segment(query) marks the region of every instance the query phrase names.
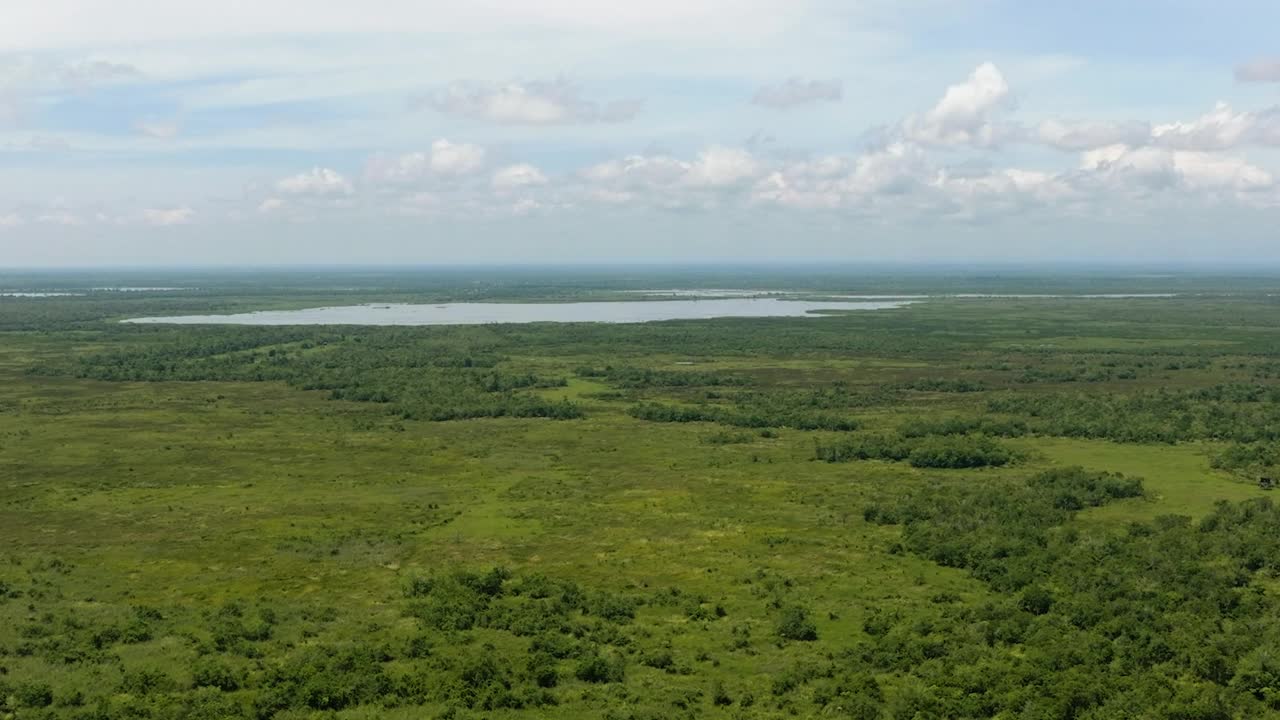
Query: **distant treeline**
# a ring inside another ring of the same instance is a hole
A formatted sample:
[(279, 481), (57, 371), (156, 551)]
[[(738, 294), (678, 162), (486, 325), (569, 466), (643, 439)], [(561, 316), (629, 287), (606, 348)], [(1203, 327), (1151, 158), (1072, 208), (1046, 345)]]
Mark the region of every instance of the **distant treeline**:
[(85, 356), (35, 367), (33, 373), (69, 372), (79, 377), (120, 381), (280, 381), (303, 390), (326, 390), (332, 399), (386, 404), (390, 412), (403, 418), (438, 421), (482, 417), (540, 417), (570, 420), (585, 415), (579, 405), (566, 400), (552, 401), (524, 391), (565, 386), (566, 378), (503, 368), (506, 358), (486, 342), (452, 343), (410, 332), (342, 333), (329, 330), (286, 328), (223, 328), (181, 335), (177, 341)]

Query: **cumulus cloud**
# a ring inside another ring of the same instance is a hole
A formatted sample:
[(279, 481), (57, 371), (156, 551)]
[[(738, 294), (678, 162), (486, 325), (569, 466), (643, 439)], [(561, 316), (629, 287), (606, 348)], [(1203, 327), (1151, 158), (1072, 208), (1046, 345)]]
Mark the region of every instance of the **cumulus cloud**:
[(1155, 126), (1152, 130), (1153, 143), (1166, 147), (1183, 150), (1211, 151), (1232, 149), (1247, 144), (1280, 145), (1280, 108), (1274, 107), (1258, 112), (1236, 111), (1227, 103), (1219, 102), (1212, 111), (1193, 121), (1168, 123)]
[(844, 201), (844, 196), (836, 184), (829, 181), (816, 180), (784, 169), (771, 172), (757, 183), (752, 192), (752, 201), (761, 204), (774, 204), (785, 207), (804, 210), (821, 208), (832, 209), (840, 207)]
[(445, 139), (438, 139), (432, 143), (429, 164), (431, 170), (436, 174), (458, 176), (471, 174), (480, 170), (484, 165), (486, 153), (485, 149), (475, 145), (464, 143), (453, 143)]
[(1280, 82), (1280, 56), (1270, 58), (1261, 58), (1239, 65), (1235, 70), (1235, 78), (1241, 82)]
[(310, 171), (282, 179), (276, 183), (276, 189), (283, 194), (305, 196), (318, 196), (350, 195), (355, 192), (352, 183), (339, 173), (329, 168), (315, 167)]
[(1082, 155), (1081, 168), (1111, 183), (1116, 189), (1163, 190), (1173, 189), (1200, 190), (1229, 190), (1247, 193), (1267, 190), (1275, 187), (1275, 179), (1269, 172), (1238, 158), (1208, 152), (1173, 150), (1157, 147), (1132, 148), (1124, 145), (1115, 145), (1087, 152)]
[[(771, 206), (800, 211), (827, 211), (888, 217), (953, 219), (971, 222), (1026, 212), (1092, 213), (1159, 196), (1178, 203), (1232, 200), (1255, 206), (1280, 205), (1280, 187), (1269, 170), (1224, 153), (1178, 150), (1150, 145), (1109, 144), (1083, 151), (1077, 168), (1058, 171), (1016, 167), (988, 168), (979, 163), (939, 164), (927, 145), (900, 140), (858, 154), (821, 156), (800, 160), (762, 159), (735, 148), (711, 147), (689, 158), (635, 155), (590, 166), (577, 175), (585, 187), (580, 197), (589, 202), (609, 205), (636, 204), (660, 208), (707, 208)], [(1143, 138), (1139, 129), (1081, 125), (1052, 136), (1062, 146), (1086, 147), (1112, 136)]]
[(743, 195), (767, 169), (766, 164), (745, 149), (714, 145), (697, 153), (690, 159), (681, 159), (666, 155), (633, 155), (596, 164), (583, 169), (577, 173), (578, 180), (583, 183), (582, 192), (588, 200), (611, 205), (633, 204), (672, 209), (718, 206), (724, 202)]
[(169, 208), (150, 208), (142, 210), (141, 219), (145, 224), (155, 227), (165, 227), (189, 224), (193, 220), (195, 213), (190, 207), (181, 206)]
[(547, 82), (539, 81), (493, 86), (469, 83), (456, 83), (423, 97), (417, 104), (445, 113), (502, 124), (548, 125), (563, 124), (616, 123), (631, 120), (641, 111), (643, 102), (634, 98), (601, 103), (583, 98), (580, 89), (570, 81), (562, 78)]
[(721, 146), (711, 146), (701, 151), (691, 160), (682, 160), (664, 155), (634, 155), (593, 165), (581, 171), (579, 176), (591, 184), (596, 195), (618, 201), (647, 193), (650, 198), (664, 196), (668, 200), (676, 199), (681, 192), (722, 191), (743, 187), (763, 171), (763, 164), (746, 150)]
[(674, 184), (687, 170), (689, 164), (664, 155), (630, 155), (621, 159), (611, 160), (596, 164), (583, 169), (580, 174), (586, 180), (604, 185), (612, 185), (627, 188), (636, 188)]
[(899, 141), (852, 158), (828, 157), (785, 165), (776, 169), (755, 185), (751, 198), (755, 204), (770, 204), (798, 210), (829, 210), (909, 217), (948, 217), (968, 220), (1023, 211), (1073, 199), (1076, 193), (1063, 178), (1052, 173), (1014, 168), (993, 170), (982, 168), (950, 168), (937, 166), (919, 145)]
[(285, 204), (282, 199), (275, 197), (268, 197), (261, 202), (257, 207), (257, 211), (262, 214), (269, 214), (280, 210), (284, 208)]
[(378, 155), (372, 158), (366, 166), (365, 175), (371, 181), (388, 184), (417, 182), (429, 177), (460, 177), (475, 174), (484, 167), (487, 153), (485, 149), (477, 145), (452, 142), (446, 139), (439, 139), (433, 142), (429, 151), (409, 153), (397, 156)]
[(1065, 151), (1083, 151), (1111, 145), (1139, 145), (1147, 143), (1152, 133), (1150, 124), (1139, 122), (1118, 123), (1108, 122), (1067, 122), (1056, 120), (1047, 120), (1040, 123), (1036, 130), (1034, 139), (1046, 145)]
[(909, 116), (902, 124), (902, 133), (909, 140), (928, 144), (949, 146), (968, 145), (984, 148), (995, 145), (1005, 138), (1003, 128), (996, 123), (997, 116), (1013, 104), (1009, 86), (999, 69), (989, 61), (975, 69), (965, 81), (948, 87), (940, 101), (925, 114)]
[(860, 195), (871, 194), (904, 194), (910, 191), (929, 175), (930, 169), (926, 155), (921, 148), (910, 143), (896, 142), (882, 149), (867, 153), (857, 158), (851, 173), (841, 181), (840, 187), (845, 191)]
[(492, 176), (491, 185), (495, 190), (504, 191), (535, 186), (547, 185), (548, 179), (538, 168), (528, 164), (516, 164), (499, 169)]
[(940, 212), (945, 216), (971, 222), (1056, 206), (1063, 212), (1073, 200), (1080, 199), (1080, 192), (1059, 174), (1015, 168), (1004, 168), (979, 172), (959, 173), (945, 169), (938, 172), (930, 186), (937, 191)]
[(760, 164), (752, 154), (745, 150), (720, 146), (713, 146), (697, 154), (695, 161), (688, 166), (683, 179), (684, 183), (695, 187), (722, 188), (738, 185), (758, 175), (761, 169)]
[(843, 98), (843, 83), (838, 80), (823, 81), (819, 80), (807, 80), (797, 77), (792, 77), (780, 83), (764, 86), (758, 89), (752, 99), (753, 104), (774, 109), (786, 109), (826, 102), (837, 102)]

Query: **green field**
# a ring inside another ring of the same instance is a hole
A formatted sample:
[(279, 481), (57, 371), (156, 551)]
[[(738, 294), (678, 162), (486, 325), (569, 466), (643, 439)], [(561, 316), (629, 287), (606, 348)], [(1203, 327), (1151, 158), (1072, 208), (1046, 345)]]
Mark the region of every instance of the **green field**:
[[(120, 317), (380, 301), (608, 299), (632, 285), (661, 288), (690, 278), (498, 278), (478, 292), (463, 280), (376, 278), (349, 292), (350, 279), (201, 280), (204, 290), (38, 299), (0, 298), (0, 717), (33, 718), (959, 718), (1231, 718), (1280, 716), (1280, 513), (1257, 482), (1280, 462), (1280, 303), (1265, 292), (1280, 279), (1018, 280), (1073, 291), (1196, 292), (1175, 298), (941, 298), (894, 310), (806, 318), (689, 321), (643, 324), (391, 328), (120, 325)], [(1018, 282), (961, 278), (737, 278), (700, 279), (718, 288), (784, 283), (812, 293), (898, 288), (1018, 292)], [(49, 286), (50, 280), (13, 276), (0, 287)]]

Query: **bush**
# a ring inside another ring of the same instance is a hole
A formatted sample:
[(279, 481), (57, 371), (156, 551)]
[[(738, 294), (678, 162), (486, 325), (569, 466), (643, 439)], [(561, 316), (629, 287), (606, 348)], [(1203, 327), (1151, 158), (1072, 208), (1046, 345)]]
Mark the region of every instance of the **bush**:
[(144, 670), (128, 671), (124, 673), (121, 682), (121, 692), (139, 696), (168, 691), (173, 687), (174, 683), (170, 677), (161, 670), (143, 669)]
[(833, 463), (860, 460), (908, 461), (913, 467), (948, 469), (958, 469), (1005, 465), (1019, 459), (1019, 455), (992, 438), (981, 435), (941, 435), (907, 436), (888, 434), (861, 434), (848, 436), (829, 444), (815, 442), (815, 459)]
[(579, 680), (592, 683), (601, 683), (622, 682), (625, 675), (625, 663), (621, 657), (607, 658), (593, 651), (579, 660), (575, 670), (575, 675)]
[(221, 658), (209, 656), (198, 659), (192, 671), (193, 681), (193, 687), (212, 687), (224, 691), (234, 691), (240, 688), (242, 683), (241, 676), (231, 665)]
[(43, 708), (53, 704), (53, 690), (47, 683), (35, 682), (28, 682), (17, 685), (13, 690), (13, 695), (19, 707), (38, 708)]
[(993, 440), (984, 436), (928, 437), (911, 449), (907, 459), (913, 467), (951, 469), (973, 468), (1006, 465), (1014, 459), (1014, 453)]
[(263, 682), (265, 690), (260, 699), (260, 708), (269, 716), (276, 711), (288, 708), (309, 708), (315, 710), (339, 710), (375, 700), (389, 694), (392, 688), (391, 680), (382, 668), (379, 655), (370, 648), (363, 645), (349, 648), (313, 647), (295, 655), (282, 665), (268, 670)]
[(536, 685), (543, 688), (553, 688), (558, 684), (559, 678), (556, 661), (550, 654), (543, 652), (537, 652), (530, 655), (527, 664), (527, 669), (531, 678)]
[(1054, 598), (1050, 592), (1040, 587), (1032, 587), (1024, 590), (1020, 599), (1019, 604), (1020, 609), (1035, 615), (1043, 615), (1050, 611), (1054, 602)]
[(817, 628), (810, 619), (808, 611), (800, 606), (790, 606), (783, 610), (776, 629), (776, 634), (783, 639), (799, 641), (814, 641), (818, 639)]

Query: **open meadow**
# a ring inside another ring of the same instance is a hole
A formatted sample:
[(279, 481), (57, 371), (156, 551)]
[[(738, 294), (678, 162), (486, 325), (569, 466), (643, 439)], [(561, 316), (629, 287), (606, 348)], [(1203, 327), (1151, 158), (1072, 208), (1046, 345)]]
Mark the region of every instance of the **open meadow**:
[[(899, 308), (810, 317), (432, 327), (171, 325), (118, 323), (132, 317), (396, 302), (615, 300), (626, 290), (674, 287), (689, 277), (582, 275), (568, 280), (517, 275), (486, 278), (127, 278), (94, 282), (201, 289), (0, 298), (0, 718), (595, 718), (651, 720), (662, 718), (1234, 718), (1280, 716), (1280, 511), (1258, 482), (1280, 463), (1280, 303), (1277, 278), (1074, 279), (699, 277), (702, 287), (792, 288), (804, 296), (947, 293)], [(47, 289), (50, 279), (13, 276), (0, 288)], [(1115, 293), (1173, 293), (1171, 297), (1079, 297)]]

